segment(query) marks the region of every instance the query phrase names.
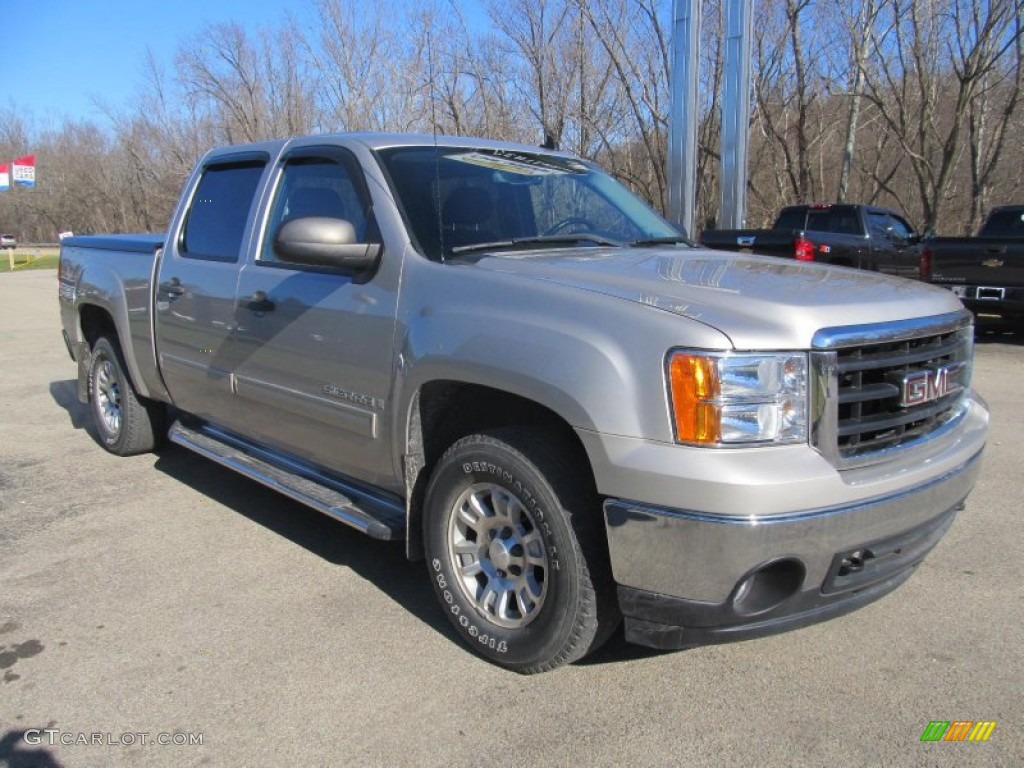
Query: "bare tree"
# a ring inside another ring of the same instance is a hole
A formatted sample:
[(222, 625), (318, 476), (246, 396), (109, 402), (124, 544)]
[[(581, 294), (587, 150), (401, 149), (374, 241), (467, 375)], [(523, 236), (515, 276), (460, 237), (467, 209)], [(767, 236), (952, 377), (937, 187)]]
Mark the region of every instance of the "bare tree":
[(570, 0), (515, 0), (500, 2), (492, 0), (487, 7), (490, 18), (495, 27), (509, 42), (520, 61), (518, 82), (525, 103), (540, 131), (540, 138), (545, 146), (556, 147), (561, 145), (568, 120), (570, 100), (579, 70), (578, 62), (572, 61), (572, 55), (579, 49), (573, 45), (573, 13), (575, 9)]
[(783, 5), (766, 4), (761, 7), (755, 34), (754, 48), (757, 56), (757, 82), (755, 88), (756, 119), (763, 127), (763, 135), (771, 145), (770, 152), (776, 163), (778, 184), (787, 181), (786, 188), (779, 190), (784, 198), (794, 202), (809, 202), (816, 196), (812, 152), (822, 139), (822, 130), (814, 130), (811, 124), (819, 95), (810, 72), (819, 70), (818, 57), (809, 53), (806, 43), (808, 10), (812, 0), (786, 0)]
[(963, 137), (969, 106), (988, 75), (1021, 36), (1020, 25), (1014, 23), (1020, 12), (1020, 0), (991, 0), (984, 2), (961, 0), (887, 0), (885, 7), (892, 21), (887, 30), (874, 36), (873, 45), (880, 53), (875, 70), (866, 78), (866, 94), (896, 138), (910, 165), (925, 228), (934, 229), (940, 226), (957, 165), (964, 149)]
[(847, 84), (849, 104), (846, 122), (840, 175), (836, 196), (836, 201), (845, 202), (848, 197), (855, 152), (857, 132), (864, 92), (867, 61), (871, 51), (871, 30), (875, 27), (880, 9), (879, 0), (862, 0), (851, 9), (846, 3), (839, 3), (837, 9), (844, 21), (844, 25), (849, 47), (849, 79)]
[(1013, 46), (1005, 61), (982, 76), (980, 88), (968, 104), (968, 125), (971, 184), (971, 198), (970, 215), (966, 229), (975, 232), (989, 206), (989, 197), (993, 182), (1001, 168), (1008, 137), (1015, 127), (1014, 120), (1018, 110), (1024, 73), (1024, 38), (1022, 34), (1022, 8), (1017, 5), (1012, 30)]
[(176, 59), (180, 81), (186, 90), (206, 97), (216, 112), (225, 140), (230, 143), (257, 141), (267, 137), (265, 125), (267, 121), (265, 106), (264, 85), (259, 68), (259, 57), (243, 27), (235, 22), (208, 26), (197, 38), (195, 43), (180, 50)]
[(605, 134), (603, 152), (613, 160), (611, 168), (657, 207), (664, 211), (667, 186), (665, 171), (667, 146), (668, 92), (668, 65), (670, 58), (670, 40), (664, 26), (664, 4), (648, 0), (603, 0), (594, 3), (578, 0), (579, 8), (593, 29), (597, 40), (606, 53), (614, 78), (614, 87), (620, 92), (624, 123), (616, 130)]

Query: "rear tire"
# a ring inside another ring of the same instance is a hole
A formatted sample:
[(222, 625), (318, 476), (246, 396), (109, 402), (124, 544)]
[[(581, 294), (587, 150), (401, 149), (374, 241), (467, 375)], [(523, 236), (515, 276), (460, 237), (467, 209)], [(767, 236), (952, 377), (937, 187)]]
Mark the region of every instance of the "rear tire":
[(104, 448), (115, 455), (128, 456), (153, 450), (162, 440), (165, 421), (165, 410), (162, 404), (139, 396), (126, 372), (126, 368), (117, 340), (101, 336), (93, 347), (89, 370), (89, 396), (90, 408), (100, 441)]
[(451, 446), (434, 468), (426, 492), (423, 520), (426, 558), (431, 581), (440, 603), (462, 640), (486, 660), (524, 674), (546, 671), (581, 658), (604, 642), (618, 624), (619, 616), (604, 540), (598, 499), (574, 462), (567, 459), (573, 452), (546, 433), (522, 428), (510, 428), (464, 437)]

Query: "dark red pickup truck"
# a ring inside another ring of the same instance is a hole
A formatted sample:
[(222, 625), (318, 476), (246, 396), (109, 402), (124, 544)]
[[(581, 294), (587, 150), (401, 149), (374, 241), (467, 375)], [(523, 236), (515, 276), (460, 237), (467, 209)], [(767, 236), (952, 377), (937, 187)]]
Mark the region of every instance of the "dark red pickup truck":
[(975, 315), (980, 324), (1007, 323), (1024, 329), (1024, 205), (1008, 205), (994, 208), (980, 228), (977, 237), (956, 238), (950, 237), (932, 238), (925, 241), (922, 253), (922, 278), (951, 289)]
[(791, 205), (782, 209), (771, 229), (723, 230), (705, 230), (699, 238), (703, 245), (719, 250), (744, 251), (767, 255), (788, 257), (803, 261), (815, 261), (887, 273), (916, 279), (920, 276), (921, 238), (903, 216), (890, 210), (873, 206), (853, 204)]

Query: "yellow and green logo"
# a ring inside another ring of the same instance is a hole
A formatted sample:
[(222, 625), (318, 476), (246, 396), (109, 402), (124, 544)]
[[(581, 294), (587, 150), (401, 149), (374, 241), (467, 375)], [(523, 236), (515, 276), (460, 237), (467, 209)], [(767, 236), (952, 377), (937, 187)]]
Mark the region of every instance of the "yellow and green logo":
[(925, 742), (948, 741), (987, 741), (992, 733), (996, 725), (996, 721), (931, 721), (925, 729), (919, 741)]

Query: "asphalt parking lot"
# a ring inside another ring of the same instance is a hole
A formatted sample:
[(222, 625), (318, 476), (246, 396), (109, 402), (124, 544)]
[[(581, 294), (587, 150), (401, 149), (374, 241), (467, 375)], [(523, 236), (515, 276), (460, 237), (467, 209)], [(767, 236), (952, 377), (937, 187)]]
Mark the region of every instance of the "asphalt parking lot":
[[(907, 584), (881, 601), (835, 621), (771, 638), (673, 653), (650, 653), (615, 640), (593, 659), (549, 674), (523, 678), (488, 665), (460, 646), (434, 602), (423, 564), (405, 562), (401, 547), (376, 542), (179, 448), (123, 460), (108, 454), (93, 439), (86, 409), (74, 400), (76, 368), (61, 343), (54, 271), (0, 274), (0, 707), (0, 766), (354, 765), (411, 766), (1021, 765), (1024, 760), (1024, 485), (1022, 467), (1024, 436), (1024, 337), (988, 335), (978, 341), (975, 386), (989, 402), (994, 417), (981, 480), (950, 533)], [(997, 721), (985, 743), (921, 743), (922, 732), (932, 720)]]

